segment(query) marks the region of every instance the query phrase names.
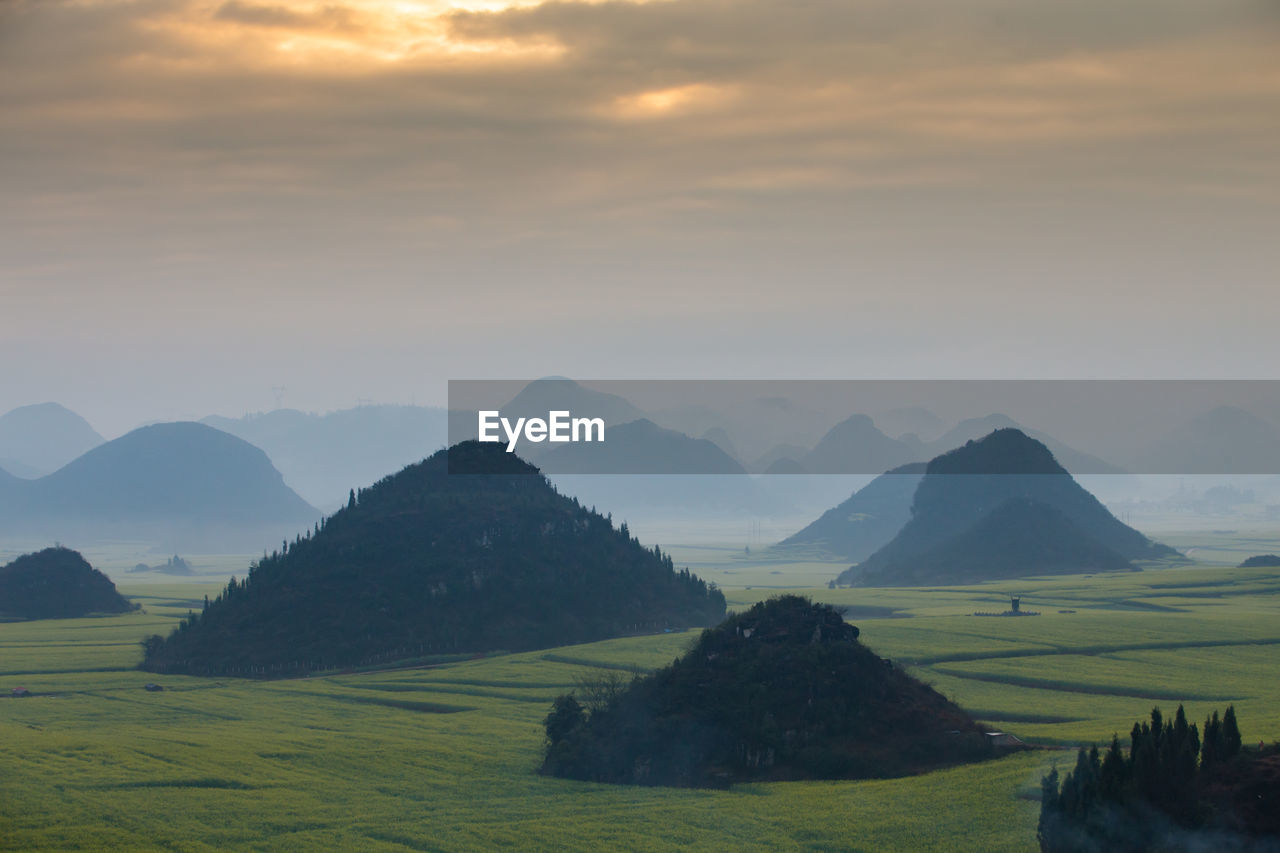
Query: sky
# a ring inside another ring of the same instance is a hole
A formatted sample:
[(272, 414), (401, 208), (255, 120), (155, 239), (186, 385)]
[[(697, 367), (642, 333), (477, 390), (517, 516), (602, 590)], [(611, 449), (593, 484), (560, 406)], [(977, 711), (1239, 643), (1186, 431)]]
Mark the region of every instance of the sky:
[(444, 404), (446, 379), (564, 375), (586, 378), (1276, 378), (1280, 204), (1280, 2), (1272, 0), (658, 0), (654, 2), (176, 0), (0, 0), (0, 410), (52, 399), (79, 411), (109, 438), (145, 421), (239, 414), (283, 405), (322, 411), (373, 402)]

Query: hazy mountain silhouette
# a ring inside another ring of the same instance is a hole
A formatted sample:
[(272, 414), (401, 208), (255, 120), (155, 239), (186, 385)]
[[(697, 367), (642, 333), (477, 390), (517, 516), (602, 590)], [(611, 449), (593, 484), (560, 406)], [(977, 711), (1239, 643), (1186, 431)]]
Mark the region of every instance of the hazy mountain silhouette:
[(834, 426), (800, 462), (804, 469), (815, 474), (855, 473), (864, 474), (884, 471), (917, 460), (917, 453), (908, 444), (884, 435), (867, 415), (854, 415)]
[(804, 475), (808, 473), (802, 464), (791, 458), (783, 457), (773, 461), (762, 473), (769, 475)]
[(738, 463), (713, 442), (665, 429), (646, 419), (606, 428), (604, 443), (559, 444), (538, 459), (558, 488), (576, 496), (587, 505), (611, 508), (621, 518), (688, 513), (692, 510), (705, 515), (778, 510), (778, 501), (766, 494)]
[(761, 473), (768, 472), (776, 463), (781, 462), (789, 463), (788, 467), (796, 466), (790, 473), (803, 473), (803, 467), (799, 461), (809, 452), (809, 448), (798, 445), (782, 443), (774, 446), (748, 467), (754, 473)]
[(1262, 555), (1257, 555), (1247, 558), (1239, 564), (1239, 568), (1266, 567), (1280, 567), (1280, 555), (1272, 554), (1264, 554)]
[(288, 488), (264, 452), (239, 438), (208, 426), (191, 422), (172, 422), (142, 427), (91, 451), (51, 475), (31, 484), (36, 505), (59, 514), (110, 519), (186, 517), (232, 522), (270, 521), (307, 522), (316, 516), (315, 510)]
[(245, 583), (233, 583), (205, 611), (166, 638), (149, 640), (146, 668), (203, 673), (267, 666), (267, 672), (352, 665), (388, 656), (527, 649), (591, 641), (633, 632), (712, 624), (724, 616), (724, 597), (653, 549), (644, 548), (621, 527), (554, 490), (535, 468), (495, 443), (466, 442), (412, 465), (364, 490), (311, 534), (252, 567)]
[(36, 479), (48, 472), (47, 470), (36, 468), (14, 459), (0, 457), (0, 470), (4, 471), (6, 475), (12, 476), (21, 479)]
[(741, 457), (727, 431), (721, 427), (712, 427), (704, 432), (701, 438), (712, 442), (731, 458), (741, 463)]
[(81, 416), (56, 403), (50, 402), (16, 408), (0, 417), (0, 460), (6, 460), (0, 464), (12, 475), (28, 478), (38, 477), (54, 471), (93, 448), (103, 443), (104, 439)]
[[(0, 529), (12, 534), (153, 539), (158, 536), (168, 545), (172, 534), (201, 540), (200, 545), (216, 546), (217, 537), (238, 528), (245, 532), (267, 530), (294, 530), (315, 520), (319, 513), (288, 488), (265, 454), (245, 441), (205, 425), (183, 421), (143, 427), (97, 447), (52, 474), (35, 481), (22, 481), (0, 491)], [(254, 535), (249, 547), (257, 548), (273, 540)], [(197, 532), (206, 528), (211, 542)], [(240, 550), (245, 542), (227, 542)]]
[[(713, 409), (706, 405), (690, 405), (655, 409), (647, 416), (661, 425), (692, 435), (702, 435), (709, 429), (720, 427), (732, 434), (737, 458), (743, 461), (760, 458), (780, 444), (803, 447), (800, 453), (786, 453), (797, 460), (822, 437), (822, 424), (830, 423), (830, 415), (799, 404), (795, 401), (781, 396), (760, 396), (732, 403)], [(774, 459), (769, 459), (763, 463), (750, 466), (753, 471), (763, 471)]]
[(284, 476), (285, 482), (312, 505), (334, 508), (344, 502), (350, 489), (374, 481), (444, 447), (447, 441), (446, 410), (416, 406), (366, 405), (320, 415), (286, 409), (234, 419), (216, 416), (205, 417), (201, 422), (237, 436), (262, 449)]
[[(948, 576), (924, 579), (915, 566), (946, 566), (938, 563), (940, 549), (949, 549), (953, 563), (969, 565), (969, 557), (959, 549), (973, 545), (974, 537), (962, 538), (997, 508), (1016, 498), (1055, 508), (1082, 534), (1081, 547), (1090, 542), (1115, 552), (1127, 560), (1175, 557), (1178, 553), (1121, 523), (1091, 494), (1079, 486), (1042, 443), (1015, 429), (999, 429), (984, 438), (930, 460), (915, 494), (911, 518), (890, 542), (839, 577), (842, 582), (869, 586), (952, 582)], [(1061, 570), (1058, 554), (1065, 554), (1067, 527), (1053, 524), (1027, 510), (1022, 521), (1035, 521), (1045, 533), (1038, 541), (1047, 546), (1039, 551), (1027, 545), (1025, 553), (1036, 558), (1024, 566), (1024, 575)], [(1015, 531), (998, 538), (992, 528), (984, 528), (985, 534), (1010, 544), (1018, 540)], [(1020, 521), (1016, 511), (1010, 510), (994, 519), (1012, 524)]]
[(500, 409), (504, 417), (536, 417), (545, 418), (551, 410), (568, 410), (576, 417), (604, 418), (607, 428), (643, 418), (645, 413), (621, 396), (588, 388), (571, 379), (560, 377), (552, 377), (532, 381)]
[(122, 613), (136, 608), (118, 593), (112, 581), (105, 575), (92, 567), (78, 552), (62, 547), (53, 547), (34, 553), (22, 555), (0, 569), (0, 617), (28, 619), (73, 618), (93, 613)]
[(1139, 470), (1152, 473), (1183, 474), (1255, 474), (1280, 472), (1280, 428), (1250, 412), (1236, 407), (1220, 406), (1180, 424), (1168, 433), (1152, 442), (1138, 458)]
[(926, 463), (916, 462), (895, 468), (878, 477), (837, 506), (829, 510), (808, 526), (779, 543), (783, 546), (815, 547), (852, 561), (861, 561), (890, 541), (911, 517), (911, 507), (916, 489), (925, 472)]
[(1025, 427), (1004, 414), (992, 414), (985, 416), (963, 420), (934, 441), (924, 446), (927, 456), (931, 458), (985, 436), (998, 429), (1016, 429), (1045, 445), (1064, 468), (1074, 474), (1124, 474), (1124, 470), (1098, 457), (1068, 446), (1047, 433)]
[[(642, 419), (606, 428), (604, 442), (557, 444), (540, 456), (541, 467), (556, 474), (586, 474), (597, 473), (620, 474), (746, 474), (745, 468), (714, 443), (706, 439), (694, 439), (682, 433), (660, 427), (648, 419)], [(517, 451), (521, 450), (523, 443), (517, 445)]]
[(545, 722), (548, 744), (542, 773), (584, 780), (630, 784), (723, 787), (733, 782), (756, 780), (894, 777), (994, 755), (982, 728), (954, 703), (859, 643), (859, 629), (845, 622), (838, 610), (793, 595), (761, 602), (703, 633), (694, 647), (670, 665), (628, 685), (604, 686), (601, 696), (583, 696), (586, 708), (570, 695), (558, 698)]
[(900, 438), (909, 434), (914, 435), (925, 443), (931, 441), (942, 435), (946, 429), (946, 423), (938, 415), (926, 408), (919, 406), (907, 406), (893, 409), (876, 415), (874, 421), (878, 428), (887, 435)]

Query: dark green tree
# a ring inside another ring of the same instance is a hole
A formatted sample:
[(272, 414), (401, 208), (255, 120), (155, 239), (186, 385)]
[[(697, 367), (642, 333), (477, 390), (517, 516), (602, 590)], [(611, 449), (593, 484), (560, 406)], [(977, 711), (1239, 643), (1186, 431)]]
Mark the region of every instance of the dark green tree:
[(1222, 720), (1222, 736), (1223, 758), (1230, 759), (1240, 754), (1242, 747), (1242, 736), (1238, 726), (1233, 704), (1227, 708)]
[(1041, 808), (1036, 835), (1043, 853), (1054, 853), (1059, 850), (1058, 841), (1060, 835), (1059, 824), (1061, 820), (1059, 805), (1059, 774), (1055, 765), (1047, 776), (1041, 778)]
[(1124, 756), (1122, 748), (1117, 735), (1113, 734), (1113, 740), (1101, 764), (1099, 779), (1099, 792), (1102, 799), (1112, 802), (1119, 801), (1129, 778), (1129, 768)]
[(553, 745), (560, 743), (573, 731), (579, 727), (585, 720), (585, 714), (583, 708), (571, 694), (564, 694), (559, 696), (554, 700), (552, 709), (544, 721), (544, 726), (548, 744)]
[(1216, 708), (1210, 716), (1206, 718), (1204, 735), (1201, 752), (1201, 767), (1210, 767), (1220, 762), (1224, 757), (1223, 728)]

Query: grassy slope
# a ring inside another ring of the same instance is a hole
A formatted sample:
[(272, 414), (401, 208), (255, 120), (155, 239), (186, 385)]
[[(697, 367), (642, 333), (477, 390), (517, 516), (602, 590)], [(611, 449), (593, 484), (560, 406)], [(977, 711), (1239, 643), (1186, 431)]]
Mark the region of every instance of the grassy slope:
[[(725, 792), (621, 788), (538, 778), (542, 719), (552, 696), (571, 687), (586, 665), (653, 668), (677, 655), (693, 635), (642, 637), (416, 669), (267, 682), (165, 677), (163, 694), (141, 690), (155, 676), (128, 669), (139, 657), (138, 639), (183, 614), (205, 591), (195, 583), (123, 587), (147, 612), (111, 618), (0, 624), (0, 692), (21, 684), (40, 695), (0, 703), (0, 849), (278, 849), (447, 850), (485, 848), (537, 849), (1032, 850), (1038, 777), (1051, 763), (1070, 766), (1070, 753), (1035, 752), (907, 780), (747, 785)], [(858, 621), (866, 644), (903, 664), (985, 719), (1028, 739), (1057, 744), (1104, 741), (1158, 704), (1170, 712), (1184, 698), (1193, 720), (1234, 700), (1248, 741), (1280, 739), (1280, 649), (1258, 641), (1280, 641), (1280, 570), (1170, 569), (1145, 573), (1057, 578), (964, 588), (905, 590), (813, 590), (819, 600), (900, 610), (913, 618)], [(1005, 620), (969, 616), (975, 610), (1002, 610), (1005, 592), (1019, 593), (1042, 616)], [(730, 590), (730, 600), (743, 605), (772, 591)]]

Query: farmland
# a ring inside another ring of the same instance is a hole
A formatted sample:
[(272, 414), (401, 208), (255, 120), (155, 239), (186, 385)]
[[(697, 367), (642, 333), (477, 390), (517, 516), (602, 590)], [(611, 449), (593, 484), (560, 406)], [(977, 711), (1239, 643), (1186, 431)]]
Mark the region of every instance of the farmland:
[[(1054, 762), (1065, 768), (1074, 756), (1051, 748), (907, 779), (744, 785), (725, 791), (611, 787), (540, 777), (541, 723), (551, 699), (597, 667), (641, 671), (664, 665), (691, 642), (691, 633), (644, 636), (521, 654), (271, 682), (149, 675), (135, 670), (141, 637), (164, 630), (217, 586), (188, 581), (120, 586), (144, 610), (118, 617), (0, 624), (0, 846), (9, 849), (359, 849), (363, 850), (554, 849), (1032, 850), (1038, 780)], [(1233, 701), (1247, 742), (1280, 740), (1280, 570), (1198, 567), (933, 589), (829, 590), (822, 579), (840, 566), (737, 561), (713, 554), (698, 571), (725, 584), (731, 605), (743, 606), (795, 583), (817, 599), (850, 606), (865, 642), (997, 727), (1048, 747), (1107, 741), (1157, 704), (1170, 710), (1182, 700), (1194, 721)], [(1020, 594), (1035, 617), (993, 619), (970, 614), (1005, 609), (1009, 594)], [(32, 691), (31, 698), (6, 698), (17, 685)], [(163, 683), (163, 693), (142, 689), (151, 679)]]

